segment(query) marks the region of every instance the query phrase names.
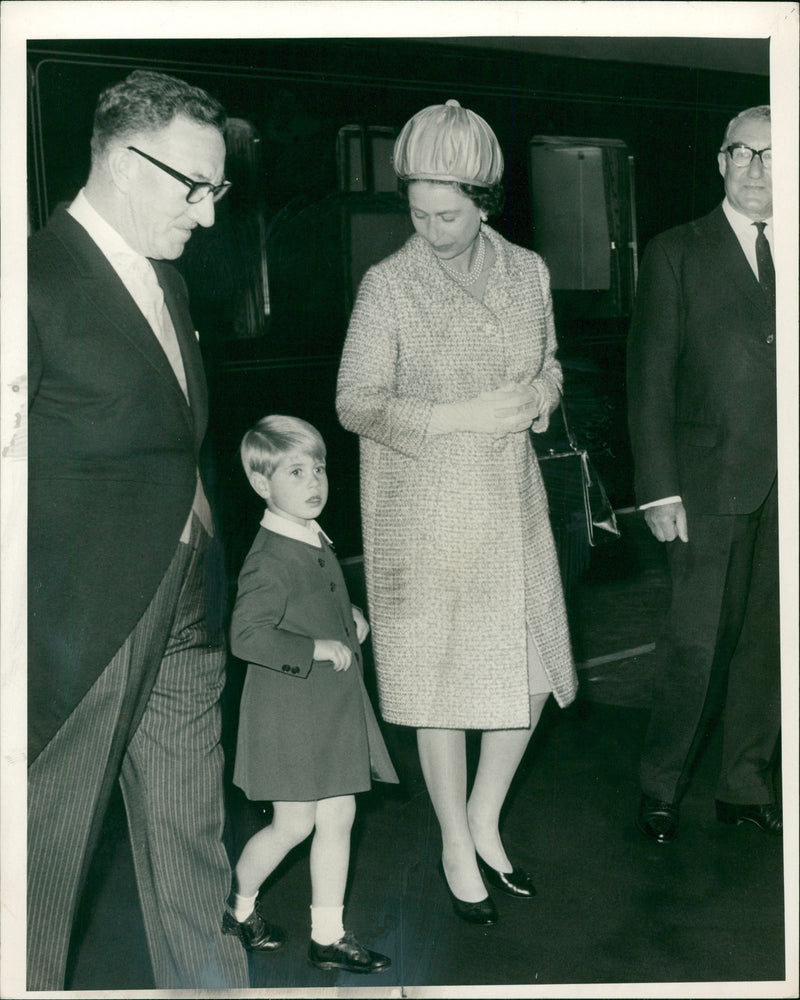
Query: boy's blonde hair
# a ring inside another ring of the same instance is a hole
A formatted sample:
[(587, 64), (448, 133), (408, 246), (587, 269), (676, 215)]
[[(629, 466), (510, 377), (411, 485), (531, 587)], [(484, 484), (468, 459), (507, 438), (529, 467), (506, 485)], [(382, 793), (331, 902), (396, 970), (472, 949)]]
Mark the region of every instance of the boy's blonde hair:
[(245, 474), (258, 473), (270, 477), (281, 457), (288, 452), (297, 449), (320, 461), (324, 461), (326, 454), (325, 444), (319, 432), (308, 422), (299, 418), (285, 415), (270, 415), (261, 419), (249, 430), (245, 433), (240, 446), (240, 455)]

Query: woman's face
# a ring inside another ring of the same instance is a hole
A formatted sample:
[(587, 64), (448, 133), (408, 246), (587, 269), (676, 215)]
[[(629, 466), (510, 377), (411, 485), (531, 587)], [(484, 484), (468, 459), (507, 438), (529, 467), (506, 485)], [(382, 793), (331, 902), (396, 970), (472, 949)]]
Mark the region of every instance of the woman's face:
[(414, 181), (408, 185), (408, 198), (412, 222), (417, 232), (428, 242), (436, 256), (449, 262), (458, 258), (469, 250), (479, 231), (481, 222), (481, 213), (475, 204), (455, 186), (427, 181)]

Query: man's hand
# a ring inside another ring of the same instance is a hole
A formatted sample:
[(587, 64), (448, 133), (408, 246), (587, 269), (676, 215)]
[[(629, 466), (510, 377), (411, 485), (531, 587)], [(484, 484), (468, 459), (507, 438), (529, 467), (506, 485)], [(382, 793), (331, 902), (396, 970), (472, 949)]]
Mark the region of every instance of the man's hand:
[(682, 502), (678, 501), (647, 508), (644, 512), (646, 522), (655, 538), (661, 542), (668, 542), (679, 538), (684, 542), (688, 542), (688, 535), (686, 511)]
[(334, 670), (339, 671), (347, 670), (351, 664), (352, 658), (352, 652), (348, 646), (338, 640), (315, 640), (314, 647), (313, 659), (321, 661), (332, 661)]

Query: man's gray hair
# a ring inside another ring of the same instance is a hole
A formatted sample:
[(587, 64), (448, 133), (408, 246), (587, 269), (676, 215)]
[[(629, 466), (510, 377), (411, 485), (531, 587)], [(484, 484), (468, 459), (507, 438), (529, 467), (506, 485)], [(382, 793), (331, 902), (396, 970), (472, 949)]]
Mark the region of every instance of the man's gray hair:
[(224, 133), (227, 117), (223, 106), (207, 92), (180, 79), (150, 70), (135, 70), (124, 80), (108, 87), (100, 95), (95, 112), (91, 147), (93, 163), (103, 154), (111, 141), (144, 132), (154, 132), (168, 126), (176, 116), (182, 116), (198, 124), (215, 128)]
[(770, 105), (762, 105), (749, 108), (742, 111), (738, 114), (728, 123), (722, 143), (721, 149), (725, 149), (728, 144), (730, 134), (737, 124), (744, 121), (751, 120), (760, 120), (771, 121)]

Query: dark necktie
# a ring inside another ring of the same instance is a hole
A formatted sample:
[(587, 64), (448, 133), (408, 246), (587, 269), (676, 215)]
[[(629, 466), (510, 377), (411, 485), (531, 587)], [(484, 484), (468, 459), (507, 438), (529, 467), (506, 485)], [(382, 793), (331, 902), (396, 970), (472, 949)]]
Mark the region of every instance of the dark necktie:
[(766, 294), (770, 302), (774, 305), (775, 301), (775, 271), (769, 243), (764, 232), (766, 223), (762, 221), (753, 223), (758, 232), (755, 243), (756, 257), (760, 285)]

